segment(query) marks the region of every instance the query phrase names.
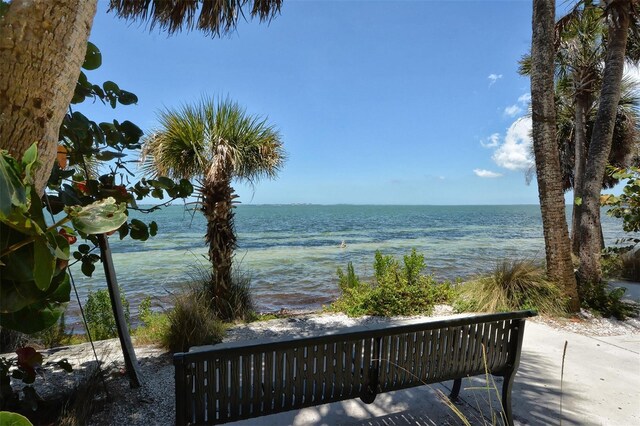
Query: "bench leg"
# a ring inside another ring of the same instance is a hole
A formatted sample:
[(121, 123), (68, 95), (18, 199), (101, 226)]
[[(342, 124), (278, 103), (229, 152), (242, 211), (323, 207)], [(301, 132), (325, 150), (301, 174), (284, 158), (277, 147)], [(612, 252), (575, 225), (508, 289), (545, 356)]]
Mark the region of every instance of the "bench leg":
[(510, 426), (514, 426), (512, 409), (511, 402), (511, 397), (512, 387), (515, 377), (515, 371), (511, 371), (504, 375), (504, 379), (502, 387), (502, 406), (506, 424)]
[(456, 402), (458, 398), (461, 387), (461, 383), (462, 379), (455, 379), (453, 383), (453, 385), (449, 398), (452, 402)]

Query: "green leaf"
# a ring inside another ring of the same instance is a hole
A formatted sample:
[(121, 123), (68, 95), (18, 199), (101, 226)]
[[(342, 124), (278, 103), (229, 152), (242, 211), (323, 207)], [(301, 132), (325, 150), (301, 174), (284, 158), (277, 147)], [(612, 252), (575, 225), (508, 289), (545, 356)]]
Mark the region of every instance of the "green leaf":
[(11, 313), (0, 313), (0, 322), (2, 326), (13, 330), (28, 334), (32, 334), (49, 328), (57, 322), (62, 312), (59, 308), (51, 308), (44, 304), (38, 303), (27, 307), (19, 311)]
[(133, 93), (123, 90), (121, 90), (119, 95), (118, 100), (122, 105), (127, 105), (134, 104), (138, 102), (138, 97)]
[(4, 411), (0, 411), (0, 425), (5, 426), (33, 426), (33, 424), (25, 417), (17, 413), (10, 412)]
[(93, 272), (95, 271), (95, 266), (92, 262), (85, 258), (82, 262), (81, 265), (81, 270), (85, 276), (91, 277)]
[(126, 208), (126, 204), (116, 204), (115, 199), (111, 197), (98, 201), (84, 207), (78, 206), (64, 209), (70, 216), (75, 229), (88, 235), (101, 234), (109, 232), (118, 229), (127, 219)]
[(153, 198), (162, 199), (164, 198), (164, 194), (162, 190), (162, 189), (157, 188), (152, 190), (151, 195)]
[(23, 211), (28, 208), (28, 203), (27, 192), (19, 176), (21, 172), (17, 167), (14, 160), (10, 157), (8, 157), (4, 154), (0, 156), (0, 220), (10, 216), (12, 211), (12, 206), (21, 207)]
[(85, 244), (81, 244), (78, 246), (78, 250), (80, 253), (87, 254), (91, 249), (91, 247), (89, 245)]
[(576, 206), (580, 206), (582, 205), (582, 201), (583, 201), (581, 197), (575, 197), (575, 200), (574, 201)]
[(42, 291), (46, 291), (50, 286), (56, 264), (56, 259), (51, 252), (47, 240), (44, 238), (38, 238), (34, 243), (34, 265), (33, 276), (37, 287)]
[(119, 86), (114, 82), (112, 81), (107, 81), (103, 83), (103, 87), (104, 91), (108, 94), (114, 94), (120, 92)]
[(122, 153), (123, 152), (107, 151), (102, 151), (95, 155), (95, 156), (98, 160), (103, 161), (110, 161), (114, 159), (115, 158), (121, 158), (126, 157), (126, 154)]
[(92, 70), (96, 69), (100, 67), (102, 63), (102, 58), (101, 53), (97, 47), (91, 42), (87, 42), (87, 48), (85, 56), (84, 62), (81, 67), (87, 70)]
[(36, 164), (38, 155), (37, 144), (33, 143), (25, 152), (22, 159), (22, 164), (24, 171), (25, 179), (28, 183), (32, 184), (32, 175), (31, 171), (32, 167)]
[(156, 235), (158, 230), (158, 226), (156, 222), (154, 221), (152, 221), (149, 225), (149, 230), (150, 236), (154, 236)]
[(137, 219), (133, 219), (130, 223), (130, 234), (131, 238), (137, 240), (146, 241), (149, 237), (149, 231), (147, 225), (143, 222)]

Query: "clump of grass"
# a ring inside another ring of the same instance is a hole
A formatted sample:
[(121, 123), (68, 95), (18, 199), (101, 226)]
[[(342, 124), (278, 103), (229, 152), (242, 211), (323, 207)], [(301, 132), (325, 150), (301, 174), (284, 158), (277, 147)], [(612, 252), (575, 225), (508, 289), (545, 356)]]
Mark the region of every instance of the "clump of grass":
[(374, 281), (370, 283), (362, 281), (355, 273), (352, 262), (348, 264), (346, 274), (339, 267), (337, 271), (341, 296), (331, 305), (330, 310), (344, 312), (351, 316), (369, 315), (384, 316), (402, 316), (424, 314), (431, 314), (434, 304), (448, 302), (454, 294), (451, 285), (447, 283), (437, 283), (432, 276), (423, 274), (426, 267), (424, 256), (417, 253), (414, 248), (409, 255), (405, 255), (402, 263), (390, 256), (377, 251), (375, 255), (374, 266)]
[(255, 316), (255, 312), (253, 300), (251, 292), (251, 276), (241, 271), (239, 266), (235, 266), (232, 276), (232, 280), (224, 295), (225, 299), (220, 303), (216, 303), (214, 291), (216, 285), (214, 279), (213, 273), (208, 266), (199, 264), (195, 266), (191, 274), (193, 285), (198, 288), (208, 295), (212, 312), (216, 317), (224, 321), (251, 321)]
[(98, 400), (98, 395), (102, 394), (102, 389), (103, 383), (102, 374), (99, 368), (95, 368), (88, 377), (88, 378), (75, 388), (66, 402), (63, 407), (60, 416), (57, 420), (56, 424), (60, 426), (79, 426), (88, 424)]
[(190, 290), (183, 294), (176, 296), (173, 309), (167, 314), (168, 328), (166, 333), (163, 337), (163, 344), (172, 352), (186, 352), (192, 346), (218, 343), (222, 341), (225, 330), (224, 324), (211, 313), (211, 302), (206, 293), (198, 288)]
[(535, 310), (542, 314), (554, 316), (566, 314), (566, 303), (561, 291), (557, 285), (547, 279), (544, 268), (539, 263), (529, 260), (504, 260), (496, 265), (495, 270), (490, 274), (465, 283), (460, 286), (458, 299), (455, 304), (458, 311), (469, 311), (492, 312), (526, 309)]

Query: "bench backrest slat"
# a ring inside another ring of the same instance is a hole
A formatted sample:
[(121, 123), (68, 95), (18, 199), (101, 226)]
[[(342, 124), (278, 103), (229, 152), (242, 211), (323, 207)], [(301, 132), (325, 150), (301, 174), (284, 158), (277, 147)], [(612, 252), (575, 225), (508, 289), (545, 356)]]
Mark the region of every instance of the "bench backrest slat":
[(308, 337), (264, 344), (226, 344), (197, 349), (192, 352), (175, 355), (176, 375), (176, 410), (178, 423), (215, 424), (363, 396), (368, 390), (374, 393), (394, 390), (485, 373), (485, 358), (490, 373), (500, 374), (516, 361), (518, 327), (530, 313), (482, 315), (445, 321), (436, 321), (389, 327), (370, 327), (362, 330), (339, 332), (326, 336)]

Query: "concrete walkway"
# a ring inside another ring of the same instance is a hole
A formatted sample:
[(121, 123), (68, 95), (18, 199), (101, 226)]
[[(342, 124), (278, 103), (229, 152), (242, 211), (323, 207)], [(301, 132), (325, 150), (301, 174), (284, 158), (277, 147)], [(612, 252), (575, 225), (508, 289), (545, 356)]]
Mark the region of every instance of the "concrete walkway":
[[(562, 425), (606, 425), (625, 426), (640, 425), (640, 335), (608, 337), (590, 337), (557, 330), (542, 324), (527, 322), (521, 362), (513, 389), (513, 409), (516, 425), (559, 425), (562, 421)], [(374, 403), (367, 405), (355, 400), (334, 403), (228, 424), (233, 425), (363, 425), (370, 426), (415, 425), (446, 425), (465, 424), (442, 400), (440, 394), (448, 394), (451, 383), (446, 383), (421, 387), (379, 395)], [(503, 424), (496, 409), (499, 405), (496, 389), (486, 389), (484, 378), (463, 381), (462, 400), (456, 407), (471, 424)], [(563, 348), (567, 341), (563, 386), (561, 391), (561, 373)], [(499, 389), (501, 384), (498, 379), (495, 386)]]

